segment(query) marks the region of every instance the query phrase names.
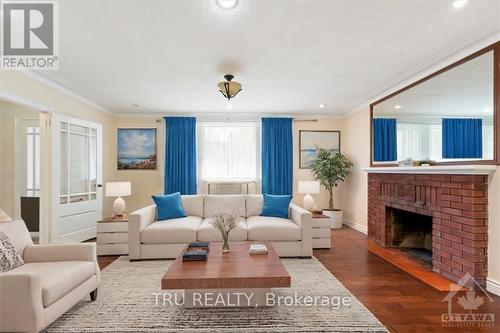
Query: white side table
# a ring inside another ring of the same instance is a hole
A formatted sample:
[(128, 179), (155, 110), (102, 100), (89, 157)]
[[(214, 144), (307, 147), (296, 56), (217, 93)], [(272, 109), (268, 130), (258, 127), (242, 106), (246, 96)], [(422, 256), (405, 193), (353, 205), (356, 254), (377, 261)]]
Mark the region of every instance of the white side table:
[(326, 215), (322, 214), (312, 214), (313, 230), (313, 249), (331, 249), (331, 240), (330, 217)]
[(97, 255), (124, 255), (128, 254), (128, 216), (125, 215), (121, 217), (111, 217), (105, 218), (97, 222)]

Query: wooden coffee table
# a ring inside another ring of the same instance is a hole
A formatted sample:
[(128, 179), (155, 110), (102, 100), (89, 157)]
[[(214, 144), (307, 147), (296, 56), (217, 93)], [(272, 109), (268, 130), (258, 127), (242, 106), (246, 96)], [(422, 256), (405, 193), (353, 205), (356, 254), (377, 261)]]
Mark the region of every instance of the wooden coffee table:
[(220, 242), (214, 242), (209, 245), (210, 249), (207, 261), (182, 262), (182, 255), (175, 260), (163, 277), (161, 283), (162, 289), (184, 289), (184, 307), (234, 307), (267, 306), (266, 297), (272, 292), (269, 288), (287, 288), (291, 286), (291, 277), (281, 262), (271, 243), (264, 242), (268, 250), (268, 255), (249, 255), (249, 249), (251, 242), (230, 242), (230, 252), (222, 254)]

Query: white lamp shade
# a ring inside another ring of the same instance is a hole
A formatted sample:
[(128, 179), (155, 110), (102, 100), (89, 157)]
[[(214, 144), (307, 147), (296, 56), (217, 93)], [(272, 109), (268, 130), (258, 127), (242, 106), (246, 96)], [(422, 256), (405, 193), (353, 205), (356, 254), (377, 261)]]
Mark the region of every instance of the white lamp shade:
[(106, 183), (106, 187), (105, 196), (108, 197), (118, 197), (127, 196), (131, 195), (131, 182), (108, 182), (110, 183)]
[(299, 181), (298, 184), (298, 193), (305, 194), (315, 194), (320, 193), (320, 182), (318, 181)]

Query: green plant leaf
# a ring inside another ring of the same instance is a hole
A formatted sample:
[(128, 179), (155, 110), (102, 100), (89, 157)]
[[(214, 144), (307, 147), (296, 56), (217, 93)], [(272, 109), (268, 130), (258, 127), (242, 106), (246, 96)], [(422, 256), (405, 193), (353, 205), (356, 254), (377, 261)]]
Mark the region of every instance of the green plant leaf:
[(335, 152), (322, 148), (318, 148), (316, 152), (316, 157), (312, 164), (312, 171), (315, 178), (317, 180), (329, 191), (330, 197), (329, 209), (334, 209), (333, 200), (333, 189), (346, 179), (351, 174), (350, 168), (354, 165), (349, 159), (339, 152)]

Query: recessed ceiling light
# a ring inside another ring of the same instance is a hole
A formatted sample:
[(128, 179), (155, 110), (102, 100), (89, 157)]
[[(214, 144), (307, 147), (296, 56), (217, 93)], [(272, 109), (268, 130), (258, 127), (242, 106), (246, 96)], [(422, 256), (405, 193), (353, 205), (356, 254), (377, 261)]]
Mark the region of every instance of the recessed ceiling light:
[(320, 104), (319, 107), (323, 109), (324, 107), (325, 109), (325, 105), (324, 104)]
[(135, 104), (131, 104), (132, 107), (137, 108), (139, 107), (139, 105), (134, 103)]
[(226, 108), (229, 109), (233, 108), (232, 107), (232, 105), (231, 104), (227, 104)]
[(468, 2), (468, 0), (456, 0), (453, 2), (453, 6), (455, 9), (459, 9), (464, 7)]
[(490, 108), (485, 108), (483, 111), (486, 113), (489, 113), (493, 110)]
[(402, 106), (400, 105), (395, 105), (394, 108), (397, 109), (402, 109)]
[(238, 0), (215, 0), (215, 1), (220, 8), (225, 9), (231, 9), (237, 6), (238, 2)]

